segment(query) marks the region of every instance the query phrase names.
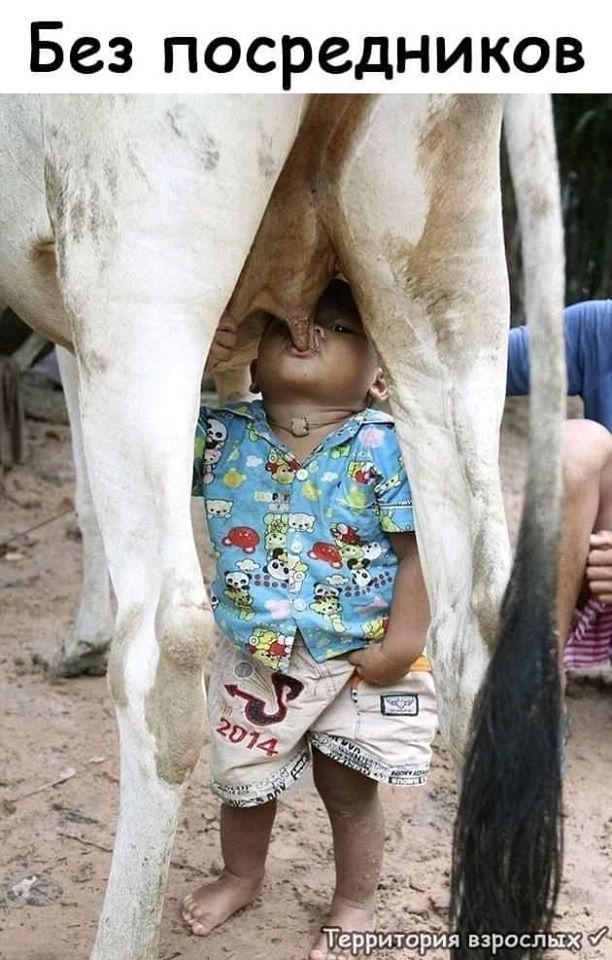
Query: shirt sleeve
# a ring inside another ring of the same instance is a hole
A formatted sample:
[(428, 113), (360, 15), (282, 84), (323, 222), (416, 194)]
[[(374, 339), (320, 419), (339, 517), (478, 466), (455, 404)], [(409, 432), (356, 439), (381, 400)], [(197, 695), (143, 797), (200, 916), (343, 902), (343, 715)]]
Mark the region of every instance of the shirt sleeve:
[[(583, 313), (582, 308), (588, 304), (579, 304), (565, 309), (563, 315), (567, 379), (567, 396), (583, 396), (584, 388), (584, 364)], [(508, 342), (508, 361), (506, 394), (510, 396), (527, 395), (530, 391), (530, 331), (526, 325), (510, 328)]]
[(192, 482), (191, 496), (200, 497), (203, 495), (203, 461), (206, 437), (207, 423), (210, 412), (208, 407), (202, 406), (200, 409), (196, 426), (194, 441)]
[[(568, 351), (568, 380), (571, 386), (572, 381), (579, 382), (580, 389), (574, 390), (584, 399), (584, 416), (603, 424), (608, 430), (612, 430), (612, 299), (580, 302), (566, 309), (566, 347)], [(569, 355), (568, 338), (571, 337), (573, 354)]]
[[(584, 402), (584, 416), (602, 424), (612, 431), (612, 300), (597, 300), (577, 303), (564, 309), (564, 330), (567, 376), (567, 393), (571, 396), (581, 396)], [(509, 330), (507, 385), (507, 395), (526, 395), (530, 390), (529, 370), (530, 337), (527, 327), (521, 326)]]
[(527, 326), (520, 326), (509, 329), (507, 379), (506, 392), (507, 396), (521, 396), (529, 393), (529, 334)]
[(373, 451), (378, 478), (374, 486), (377, 513), (379, 517), (381, 529), (387, 533), (411, 532), (415, 530), (411, 488), (399, 445), (396, 431), (394, 425), (384, 426), (384, 441)]

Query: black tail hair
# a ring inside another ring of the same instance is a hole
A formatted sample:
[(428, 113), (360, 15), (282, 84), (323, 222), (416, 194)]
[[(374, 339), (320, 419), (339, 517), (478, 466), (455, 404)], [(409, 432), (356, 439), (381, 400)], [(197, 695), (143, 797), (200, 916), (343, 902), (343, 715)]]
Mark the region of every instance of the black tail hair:
[(537, 938), (531, 947), (517, 945), (513, 937), (549, 931), (560, 884), (563, 840), (561, 798), (563, 744), (560, 717), (560, 684), (555, 623), (556, 547), (541, 531), (534, 503), (528, 492), (512, 574), (502, 605), (496, 647), (475, 707), (454, 835), (451, 889), (451, 929), (459, 935), (459, 946), (452, 951), (453, 960), (490, 960), (490, 945), (469, 947), (468, 935), (509, 934), (508, 946), (501, 946), (496, 954), (498, 960), (538, 959), (543, 954)]

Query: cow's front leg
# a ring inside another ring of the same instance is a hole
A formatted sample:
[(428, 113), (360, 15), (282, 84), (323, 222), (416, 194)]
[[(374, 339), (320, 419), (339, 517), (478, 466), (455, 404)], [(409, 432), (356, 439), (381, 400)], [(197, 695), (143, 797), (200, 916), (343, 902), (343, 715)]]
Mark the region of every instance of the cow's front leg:
[(203, 663), (213, 621), (201, 576), (191, 528), (190, 499), (194, 435), (202, 370), (215, 328), (239, 276), (273, 186), (298, 128), (302, 98), (232, 97), (49, 97), (44, 100), (47, 205), (52, 218), (62, 299), (71, 322), (79, 372), (79, 401), (89, 480), (117, 604), (116, 630), (109, 660), (109, 682), (118, 718), (121, 752), (120, 812), (109, 880), (93, 960), (153, 960), (155, 956), (166, 876), (182, 793), (200, 751), (204, 729)]
[(93, 504), (84, 451), (78, 399), (78, 371), (75, 357), (63, 347), (57, 347), (57, 355), (71, 430), (72, 449), (75, 472), (75, 506), (82, 538), (82, 581), (76, 619), (72, 634), (64, 639), (55, 670), (61, 676), (75, 676), (81, 674), (101, 674), (105, 672), (108, 652), (113, 634), (114, 623), (108, 567), (101, 535)]
[(432, 608), (429, 646), (435, 669), (441, 728), (456, 761), (461, 763), (474, 697), (480, 685), (495, 636), (497, 613), (509, 569), (509, 550), (498, 470), (498, 442), (505, 381), (505, 346), (508, 306), (498, 181), (500, 108), (494, 97), (384, 97), (375, 102), (348, 150), (349, 162), (335, 175), (326, 213), (336, 250), (385, 365), (400, 439), (413, 489), (418, 542)]
[(213, 624), (192, 535), (189, 505), (193, 437), (203, 359), (203, 335), (189, 335), (178, 322), (164, 334), (160, 328), (156, 340), (164, 365), (163, 375), (150, 360), (150, 341), (134, 323), (124, 337), (116, 360), (115, 345), (97, 335), (95, 348), (85, 336), (77, 346), (80, 369), (79, 393), (87, 462), (117, 603), (117, 624), (108, 667), (109, 684), (117, 715), (121, 753), (120, 808), (110, 876), (93, 956), (97, 960), (150, 960), (157, 957), (157, 937), (168, 865), (183, 791), (202, 747), (205, 720), (202, 669)]

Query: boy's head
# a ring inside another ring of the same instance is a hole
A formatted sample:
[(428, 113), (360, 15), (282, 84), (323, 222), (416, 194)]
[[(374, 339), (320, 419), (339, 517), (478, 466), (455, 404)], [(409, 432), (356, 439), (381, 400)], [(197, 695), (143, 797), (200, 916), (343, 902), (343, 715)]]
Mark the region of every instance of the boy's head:
[(348, 284), (340, 280), (332, 280), (317, 303), (314, 322), (314, 348), (304, 351), (297, 350), (292, 342), (288, 326), (281, 320), (271, 317), (261, 339), (257, 360), (252, 364), (253, 383), (266, 400), (273, 402), (316, 403), (320, 401), (322, 406), (361, 410), (370, 403), (386, 399), (387, 392), (380, 363), (363, 327), (359, 313)]

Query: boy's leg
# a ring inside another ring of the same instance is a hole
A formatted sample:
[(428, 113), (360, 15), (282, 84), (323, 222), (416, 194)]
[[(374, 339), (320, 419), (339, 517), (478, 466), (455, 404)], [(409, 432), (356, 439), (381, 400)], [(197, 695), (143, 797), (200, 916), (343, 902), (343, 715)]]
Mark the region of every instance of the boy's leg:
[[(422, 656), (402, 680), (390, 687), (375, 686), (352, 674), (340, 692), (310, 728), (309, 738), (312, 749), (314, 778), (331, 820), (336, 864), (336, 887), (327, 925), (360, 932), (373, 928), (376, 888), (381, 866), (384, 836), (382, 812), (378, 796), (378, 782), (408, 786), (426, 783), (431, 756), (431, 744), (438, 726), (433, 679), (427, 658)], [(326, 960), (330, 956), (349, 957), (351, 953), (337, 952), (324, 934), (317, 938), (311, 950), (310, 960)]]
[(561, 662), (578, 599), (583, 588), (591, 533), (595, 530), (612, 529), (612, 435), (602, 426), (590, 420), (570, 420), (565, 423), (563, 429), (564, 499), (562, 537), (557, 598), (557, 611)]
[(220, 821), (221, 847), (224, 864), (223, 872), (217, 880), (203, 885), (184, 898), (182, 905), (182, 916), (195, 935), (205, 936), (234, 913), (254, 900), (259, 893), (263, 881), (266, 855), (276, 811), (276, 800), (258, 806), (238, 808), (222, 805)]
[[(332, 830), (336, 871), (336, 884), (327, 926), (342, 928), (342, 932), (372, 930), (374, 921), (375, 897), (382, 861), (384, 838), (383, 814), (378, 794), (378, 784), (373, 780), (326, 756), (313, 748), (313, 767), (314, 781), (328, 813)], [(325, 934), (321, 934), (316, 940), (310, 952), (310, 960), (325, 960), (329, 956), (339, 954), (331, 949)]]
[(335, 689), (340, 689), (353, 668), (347, 663), (334, 666), (340, 677), (335, 681), (328, 667), (314, 663), (302, 643), (296, 641), (291, 662), (292, 676), (274, 673), (222, 636), (215, 649), (208, 686), (208, 716), (211, 735), (210, 765), (213, 791), (221, 800), (221, 847), (225, 867), (220, 877), (200, 887), (182, 901), (182, 915), (194, 934), (203, 936), (257, 896), (263, 881), (266, 855), (276, 810), (275, 798), (299, 778), (311, 760), (305, 735), (314, 720), (326, 707)]

